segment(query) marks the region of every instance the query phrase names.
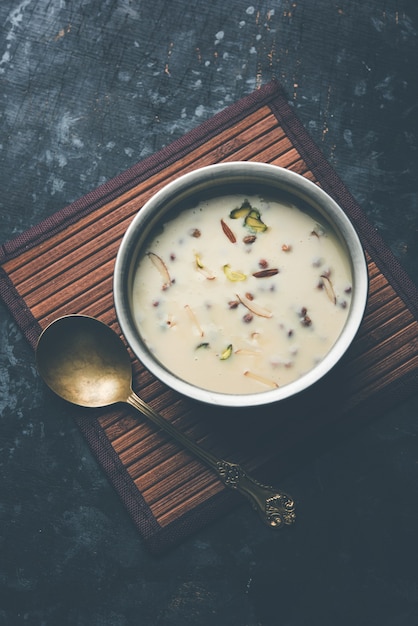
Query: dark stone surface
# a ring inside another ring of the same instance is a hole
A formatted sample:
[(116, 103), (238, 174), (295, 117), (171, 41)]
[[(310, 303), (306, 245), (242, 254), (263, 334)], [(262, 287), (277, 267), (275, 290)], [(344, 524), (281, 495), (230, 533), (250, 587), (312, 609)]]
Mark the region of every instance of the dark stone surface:
[[(276, 0), (266, 1), (131, 0), (2, 0), (0, 7), (0, 232), (3, 243), (168, 143), (275, 76), (284, 84), (297, 114), (408, 272), (418, 283), (418, 83), (416, 79), (418, 11), (416, 0)], [(0, 625), (56, 626), (211, 625), (252, 626), (411, 626), (418, 623), (417, 527), (418, 517), (418, 396), (349, 433), (325, 433), (299, 450), (280, 484), (298, 500), (299, 518), (296, 526), (276, 534), (263, 527), (245, 505), (160, 558), (149, 556), (127, 515), (59, 401), (52, 400), (37, 376), (32, 355), (4, 306), (0, 304)]]

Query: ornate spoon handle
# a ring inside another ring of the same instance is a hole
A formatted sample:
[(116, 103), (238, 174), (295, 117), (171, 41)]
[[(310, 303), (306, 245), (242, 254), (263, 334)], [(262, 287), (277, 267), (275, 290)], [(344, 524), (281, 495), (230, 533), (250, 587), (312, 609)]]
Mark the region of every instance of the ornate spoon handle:
[(285, 525), (291, 525), (295, 520), (295, 508), (294, 501), (287, 494), (279, 492), (271, 487), (263, 485), (247, 474), (240, 465), (219, 459), (211, 453), (205, 450), (185, 435), (153, 409), (132, 391), (126, 401), (132, 406), (147, 417), (162, 430), (214, 470), (225, 486), (238, 491), (248, 499), (254, 509), (258, 512), (265, 523), (272, 528), (279, 528)]
[(217, 460), (217, 467), (218, 474), (224, 484), (229, 487), (237, 490), (249, 500), (252, 506), (261, 516), (264, 522), (269, 526), (273, 528), (278, 528), (284, 525), (289, 525), (293, 524), (296, 518), (295, 511), (295, 504), (292, 498), (283, 492), (279, 492), (270, 486), (263, 485), (247, 474), (240, 465), (221, 460)]

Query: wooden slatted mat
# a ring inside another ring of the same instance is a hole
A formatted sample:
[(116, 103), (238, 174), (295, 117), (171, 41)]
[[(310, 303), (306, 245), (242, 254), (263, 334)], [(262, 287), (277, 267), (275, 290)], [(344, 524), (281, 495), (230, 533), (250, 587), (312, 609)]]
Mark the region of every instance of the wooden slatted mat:
[[(227, 109), (163, 150), (140, 163), (12, 241), (5, 243), (0, 250), (0, 294), (33, 348), (40, 332), (52, 320), (64, 314), (81, 313), (97, 317), (119, 333), (112, 299), (112, 276), (116, 254), (122, 237), (132, 219), (148, 198), (169, 181), (186, 172), (211, 163), (238, 160), (252, 160), (276, 164), (293, 170), (320, 184), (345, 210), (357, 228), (367, 254), (370, 283), (369, 301), (364, 321), (350, 351), (333, 371), (307, 394), (266, 409), (224, 410), (201, 406), (178, 395), (160, 383), (138, 361), (133, 361), (134, 387), (147, 402), (199, 443), (220, 456), (239, 462), (267, 482), (281, 484), (277, 460), (281, 451), (297, 445), (318, 428), (343, 420), (363, 419), (405, 397), (416, 388), (418, 365), (418, 291), (367, 221), (362, 211), (297, 119), (278, 83), (274, 81)], [(209, 522), (242, 500), (227, 492), (212, 473), (143, 419), (139, 419), (125, 406), (96, 412), (74, 408), (74, 416), (98, 461), (117, 491), (149, 548), (155, 552), (162, 551)]]

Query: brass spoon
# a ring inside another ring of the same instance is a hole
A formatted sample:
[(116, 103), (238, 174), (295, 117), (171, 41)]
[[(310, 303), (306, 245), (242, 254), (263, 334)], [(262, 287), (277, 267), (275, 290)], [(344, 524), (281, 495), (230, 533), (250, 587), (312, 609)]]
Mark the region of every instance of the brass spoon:
[(143, 414), (185, 448), (213, 469), (225, 486), (235, 489), (246, 497), (268, 526), (275, 528), (291, 524), (295, 521), (294, 502), (290, 497), (258, 482), (247, 474), (238, 464), (219, 459), (195, 443), (159, 414), (134, 393), (132, 389), (132, 368), (129, 354), (119, 337), (111, 328), (94, 318), (82, 315), (68, 315), (53, 321), (40, 335), (36, 350), (36, 360), (39, 373), (51, 390), (64, 399), (79, 406), (94, 408), (107, 406), (120, 402), (129, 404)]

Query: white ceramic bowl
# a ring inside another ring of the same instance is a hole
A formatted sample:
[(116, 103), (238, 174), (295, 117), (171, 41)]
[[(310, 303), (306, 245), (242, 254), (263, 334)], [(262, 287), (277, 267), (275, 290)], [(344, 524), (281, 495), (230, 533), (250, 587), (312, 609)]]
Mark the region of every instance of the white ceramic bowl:
[[(368, 275), (363, 248), (351, 222), (335, 201), (319, 187), (302, 176), (277, 166), (253, 162), (233, 162), (207, 166), (188, 173), (171, 182), (155, 194), (141, 209), (134, 218), (124, 236), (117, 255), (114, 273), (114, 299), (119, 325), (132, 351), (148, 370), (170, 387), (184, 395), (205, 403), (227, 407), (245, 407), (263, 405), (279, 401), (299, 393), (315, 383), (331, 370), (346, 352), (357, 332), (363, 317), (368, 294)], [(132, 306), (132, 294), (133, 276), (138, 259), (146, 252), (145, 247), (146, 240), (157, 225), (168, 220), (171, 214), (180, 203), (196, 199), (209, 192), (225, 195), (229, 188), (238, 184), (273, 193), (278, 190), (294, 197), (296, 202), (304, 201), (324, 218), (336, 233), (345, 248), (351, 264), (352, 280), (351, 301), (347, 319), (341, 333), (328, 353), (315, 367), (293, 382), (281, 387), (257, 393), (243, 394), (220, 393), (201, 388), (187, 382), (165, 367), (155, 358), (143, 340), (133, 319)]]

